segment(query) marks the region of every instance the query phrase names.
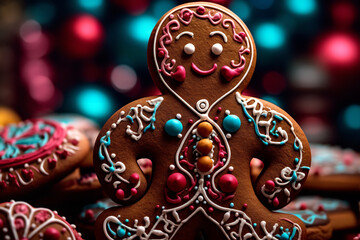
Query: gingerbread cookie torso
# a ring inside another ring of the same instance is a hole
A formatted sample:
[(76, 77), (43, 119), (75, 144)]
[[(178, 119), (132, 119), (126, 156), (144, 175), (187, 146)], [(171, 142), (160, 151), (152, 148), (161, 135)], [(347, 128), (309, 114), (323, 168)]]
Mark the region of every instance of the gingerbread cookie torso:
[[(305, 225), (297, 218), (291, 215), (271, 212), (271, 210), (283, 207), (296, 196), (307, 176), (310, 165), (310, 150), (305, 135), (293, 119), (279, 107), (257, 98), (246, 97), (241, 94), (249, 82), (255, 66), (256, 52), (253, 39), (245, 24), (231, 11), (217, 4), (198, 2), (180, 5), (167, 13), (159, 20), (150, 37), (148, 48), (148, 62), (151, 76), (164, 95), (139, 99), (123, 107), (110, 118), (102, 129), (94, 147), (94, 166), (100, 182), (109, 196), (122, 206), (107, 209), (97, 219), (95, 233), (97, 239), (185, 239), (196, 239), (199, 233), (206, 233), (206, 239), (306, 239)], [(250, 176), (250, 161), (254, 156), (265, 162), (265, 167), (253, 188)], [(152, 159), (152, 180), (148, 182), (135, 161), (140, 158)]]

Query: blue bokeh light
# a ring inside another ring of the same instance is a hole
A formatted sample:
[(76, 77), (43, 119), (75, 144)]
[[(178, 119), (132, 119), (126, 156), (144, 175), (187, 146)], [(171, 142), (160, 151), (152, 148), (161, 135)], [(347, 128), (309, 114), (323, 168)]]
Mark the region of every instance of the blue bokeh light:
[(268, 95), (264, 95), (263, 97), (262, 95), (262, 99), (271, 103), (279, 107), (282, 107), (282, 103), (281, 102), (278, 98)]
[(175, 7), (177, 4), (175, 1), (171, 0), (166, 1), (160, 0), (155, 0), (157, 1), (152, 1), (151, 6), (151, 13), (156, 19), (160, 19), (167, 11)]
[(100, 88), (92, 87), (87, 87), (79, 90), (76, 94), (75, 99), (77, 108), (80, 113), (87, 116), (92, 118), (99, 119), (106, 117), (111, 114), (113, 102), (111, 98), (105, 91)]
[[(267, 9), (271, 7), (274, 1), (275, 0), (251, 0), (251, 4), (256, 8), (261, 9)], [(302, 1), (300, 0), (299, 0), (297, 1)]]
[(43, 25), (50, 24), (52, 20), (53, 20), (55, 16), (56, 10), (55, 6), (52, 3), (48, 2), (39, 2), (29, 6), (26, 10), (26, 14), (29, 19), (32, 19), (36, 21), (40, 24)]
[(360, 128), (360, 105), (355, 105), (355, 104), (347, 107), (344, 112), (344, 122), (347, 127), (352, 129), (356, 129), (359, 130)]
[(81, 9), (93, 14), (97, 15), (101, 14), (104, 8), (104, 0), (77, 0), (78, 5)]
[(152, 30), (156, 24), (157, 20), (153, 17), (149, 15), (141, 15), (143, 16), (139, 16), (129, 19), (129, 21), (130, 21), (128, 30), (131, 37), (136, 40), (143, 43), (147, 44), (148, 41), (151, 34)]
[(243, 1), (234, 1), (230, 4), (229, 8), (237, 15), (243, 20), (245, 20), (249, 18), (251, 14), (251, 9), (247, 3)]
[(286, 0), (286, 4), (289, 10), (292, 12), (296, 14), (302, 15), (306, 15), (314, 13), (317, 7), (316, 2), (315, 0)]
[(285, 42), (285, 32), (282, 27), (277, 24), (271, 23), (264, 23), (260, 25), (255, 29), (254, 34), (255, 42), (262, 47), (270, 49), (278, 48), (282, 46)]

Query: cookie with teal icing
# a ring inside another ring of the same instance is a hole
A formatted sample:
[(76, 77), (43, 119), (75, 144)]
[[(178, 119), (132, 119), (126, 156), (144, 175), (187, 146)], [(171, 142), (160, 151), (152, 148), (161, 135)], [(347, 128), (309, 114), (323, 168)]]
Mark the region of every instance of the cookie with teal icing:
[[(116, 203), (123, 205), (105, 210), (98, 218), (95, 227), (96, 239), (196, 239), (200, 233), (206, 233), (206, 239), (264, 239), (264, 236), (274, 239), (306, 239), (305, 223), (293, 215), (271, 212), (288, 204), (300, 191), (310, 168), (310, 148), (304, 133), (295, 121), (282, 109), (261, 99), (245, 96), (241, 94), (250, 81), (256, 62), (255, 44), (249, 30), (239, 17), (225, 7), (213, 3), (195, 2), (181, 5), (170, 10), (157, 23), (150, 37), (148, 47), (148, 63), (151, 76), (163, 95), (143, 98), (132, 102), (118, 110), (104, 125), (97, 139), (94, 149), (94, 167), (104, 190)], [(250, 162), (253, 157), (263, 160), (264, 168), (253, 187), (250, 174)], [(152, 181), (147, 181), (136, 160), (142, 158), (149, 158), (152, 162)]]
[(6, 125), (0, 129), (0, 200), (8, 201), (14, 198), (19, 198), (23, 199), (30, 195), (33, 197), (37, 194), (36, 191), (55, 182), (75, 169), (81, 162), (89, 151), (89, 143), (85, 136), (72, 127), (68, 127), (54, 121), (39, 119), (29, 120), (16, 124)]

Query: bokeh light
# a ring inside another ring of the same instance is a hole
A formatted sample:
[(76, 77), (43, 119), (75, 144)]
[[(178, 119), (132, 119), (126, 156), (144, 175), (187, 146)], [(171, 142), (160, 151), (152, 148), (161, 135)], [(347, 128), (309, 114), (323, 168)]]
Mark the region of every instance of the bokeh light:
[(280, 94), (284, 90), (286, 86), (286, 82), (284, 76), (279, 73), (274, 71), (269, 71), (271, 72), (266, 73), (263, 78), (262, 81), (262, 85), (265, 90), (270, 94)]
[(41, 26), (37, 21), (33, 20), (28, 20), (21, 25), (19, 33), (21, 38), (24, 42), (33, 42), (38, 40), (41, 36)]
[(129, 13), (133, 15), (139, 15), (144, 13), (147, 9), (150, 3), (150, 0), (114, 0), (115, 3), (119, 5), (122, 9), (124, 9)]
[(90, 86), (91, 87), (85, 87), (80, 89), (73, 95), (75, 102), (76, 110), (82, 114), (91, 118), (94, 118), (95, 120), (100, 119), (107, 118), (112, 112), (113, 101), (109, 94), (102, 88)]
[(153, 0), (150, 8), (151, 10), (151, 14), (154, 18), (159, 19), (161, 18), (163, 14), (164, 14), (170, 9), (171, 9), (177, 5), (175, 1), (171, 0), (167, 1), (161, 0), (155, 0), (154, 2)]
[(359, 9), (349, 2), (345, 1), (342, 2), (335, 2), (332, 6), (331, 11), (334, 22), (338, 25), (342, 27), (348, 27), (355, 21), (356, 15), (356, 9)]
[(267, 9), (271, 7), (274, 1), (275, 0), (252, 0), (250, 1), (252, 5), (256, 8), (261, 9)]
[(308, 61), (298, 61), (294, 63), (290, 68), (290, 81), (293, 88), (302, 89), (321, 89), (325, 88), (329, 85), (328, 81), (328, 77), (326, 72), (323, 67), (316, 63), (312, 61)]
[(307, 137), (310, 142), (323, 143), (329, 141), (331, 141), (333, 137), (333, 128), (327, 120), (326, 122), (323, 118), (316, 116), (309, 116), (299, 121), (299, 125), (300, 125)]
[(46, 25), (51, 23), (52, 22), (54, 18), (56, 13), (56, 9), (53, 3), (49, 1), (41, 1), (33, 4), (29, 7), (26, 10), (26, 14), (27, 18), (32, 19), (33, 19), (38, 22), (42, 25)]
[(144, 15), (140, 16), (137, 16), (139, 17), (129, 19), (129, 26), (128, 30), (130, 35), (133, 39), (143, 43), (147, 44), (148, 41), (153, 28), (156, 24), (157, 20), (153, 17), (149, 15)]
[(343, 115), (344, 122), (347, 127), (353, 129), (360, 130), (360, 105), (354, 104), (355, 105), (351, 105), (346, 108)]
[(43, 59), (33, 59), (35, 60), (25, 61), (23, 64), (21, 69), (21, 73), (22, 79), (26, 82), (31, 81), (31, 79), (35, 76), (41, 76), (48, 77), (52, 77), (52, 71), (49, 63)]
[(321, 42), (318, 44), (317, 55), (321, 61), (327, 64), (334, 66), (340, 66), (342, 67), (347, 66), (351, 67), (358, 63), (360, 51), (359, 42), (355, 37), (348, 34), (342, 33), (334, 33), (323, 38)]
[(260, 24), (256, 29), (255, 27), (254, 34), (255, 42), (260, 46), (269, 49), (276, 49), (282, 46), (285, 42), (285, 37), (286, 39), (285, 33), (281, 26), (277, 24), (268, 22)]
[(79, 15), (69, 20), (66, 25), (62, 33), (62, 37), (64, 38), (63, 43), (64, 49), (68, 55), (73, 57), (80, 58), (84, 58), (93, 56), (99, 49), (104, 38), (104, 31), (102, 26), (100, 22), (96, 18), (92, 16), (87, 14), (82, 14), (84, 15)]
[(247, 20), (251, 15), (251, 9), (247, 2), (241, 1), (232, 1), (229, 7), (231, 10), (243, 20)]
[(86, 9), (95, 9), (101, 7), (104, 1), (102, 0), (78, 0), (78, 4), (82, 7)]
[(30, 97), (31, 96), (35, 101), (40, 102), (46, 102), (51, 100), (55, 95), (55, 89), (54, 85), (51, 80), (47, 77), (43, 76), (34, 76), (31, 80), (28, 85)]
[(110, 78), (112, 86), (118, 91), (121, 93), (125, 93), (131, 91), (135, 86), (137, 82), (137, 76), (135, 71), (130, 67), (126, 65), (120, 65), (118, 66), (117, 66), (112, 70)]
[(263, 95), (261, 98), (264, 100), (274, 104), (275, 105), (280, 106), (278, 107), (282, 107), (283, 104), (282, 103), (280, 99), (276, 97), (269, 95)]
[(289, 10), (296, 14), (302, 15), (306, 15), (311, 14), (315, 12), (317, 7), (317, 4), (315, 0), (286, 0), (286, 4)]

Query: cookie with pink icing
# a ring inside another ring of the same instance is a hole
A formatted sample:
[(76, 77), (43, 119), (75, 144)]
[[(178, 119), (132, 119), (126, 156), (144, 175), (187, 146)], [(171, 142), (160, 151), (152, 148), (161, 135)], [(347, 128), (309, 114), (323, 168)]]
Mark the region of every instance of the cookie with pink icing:
[(81, 235), (75, 229), (75, 225), (71, 225), (66, 221), (64, 217), (59, 216), (56, 211), (52, 211), (46, 208), (35, 208), (25, 202), (18, 201), (20, 202), (10, 201), (12, 202), (0, 203), (0, 239), (3, 240), (82, 240)]
[[(306, 235), (305, 224), (293, 215), (271, 212), (288, 204), (300, 191), (308, 173), (310, 165), (310, 150), (306, 137), (295, 121), (280, 108), (263, 100), (242, 95), (254, 71), (256, 59), (255, 43), (247, 27), (236, 15), (226, 8), (216, 4), (201, 2), (179, 5), (168, 12), (159, 20), (150, 37), (148, 48), (148, 62), (151, 76), (163, 95), (139, 99), (123, 107), (109, 119), (100, 132), (94, 148), (94, 167), (104, 190), (112, 199), (123, 206), (107, 209), (98, 217), (95, 228), (96, 239), (197, 239), (199, 233), (206, 233), (206, 239), (264, 239), (264, 237), (275, 239), (304, 239)], [(265, 166), (253, 187), (250, 174), (250, 162), (252, 158), (260, 158)], [(135, 160), (148, 157), (152, 162), (152, 180), (148, 182)]]
[(34, 120), (27, 120), (18, 124), (8, 125), (0, 129), (0, 199), (7, 201), (11, 199), (19, 197), (24, 198), (29, 193), (39, 189), (44, 186), (53, 183), (73, 170), (78, 166), (89, 151), (89, 143), (85, 136), (72, 127), (67, 127), (56, 122), (47, 120), (36, 119)]

